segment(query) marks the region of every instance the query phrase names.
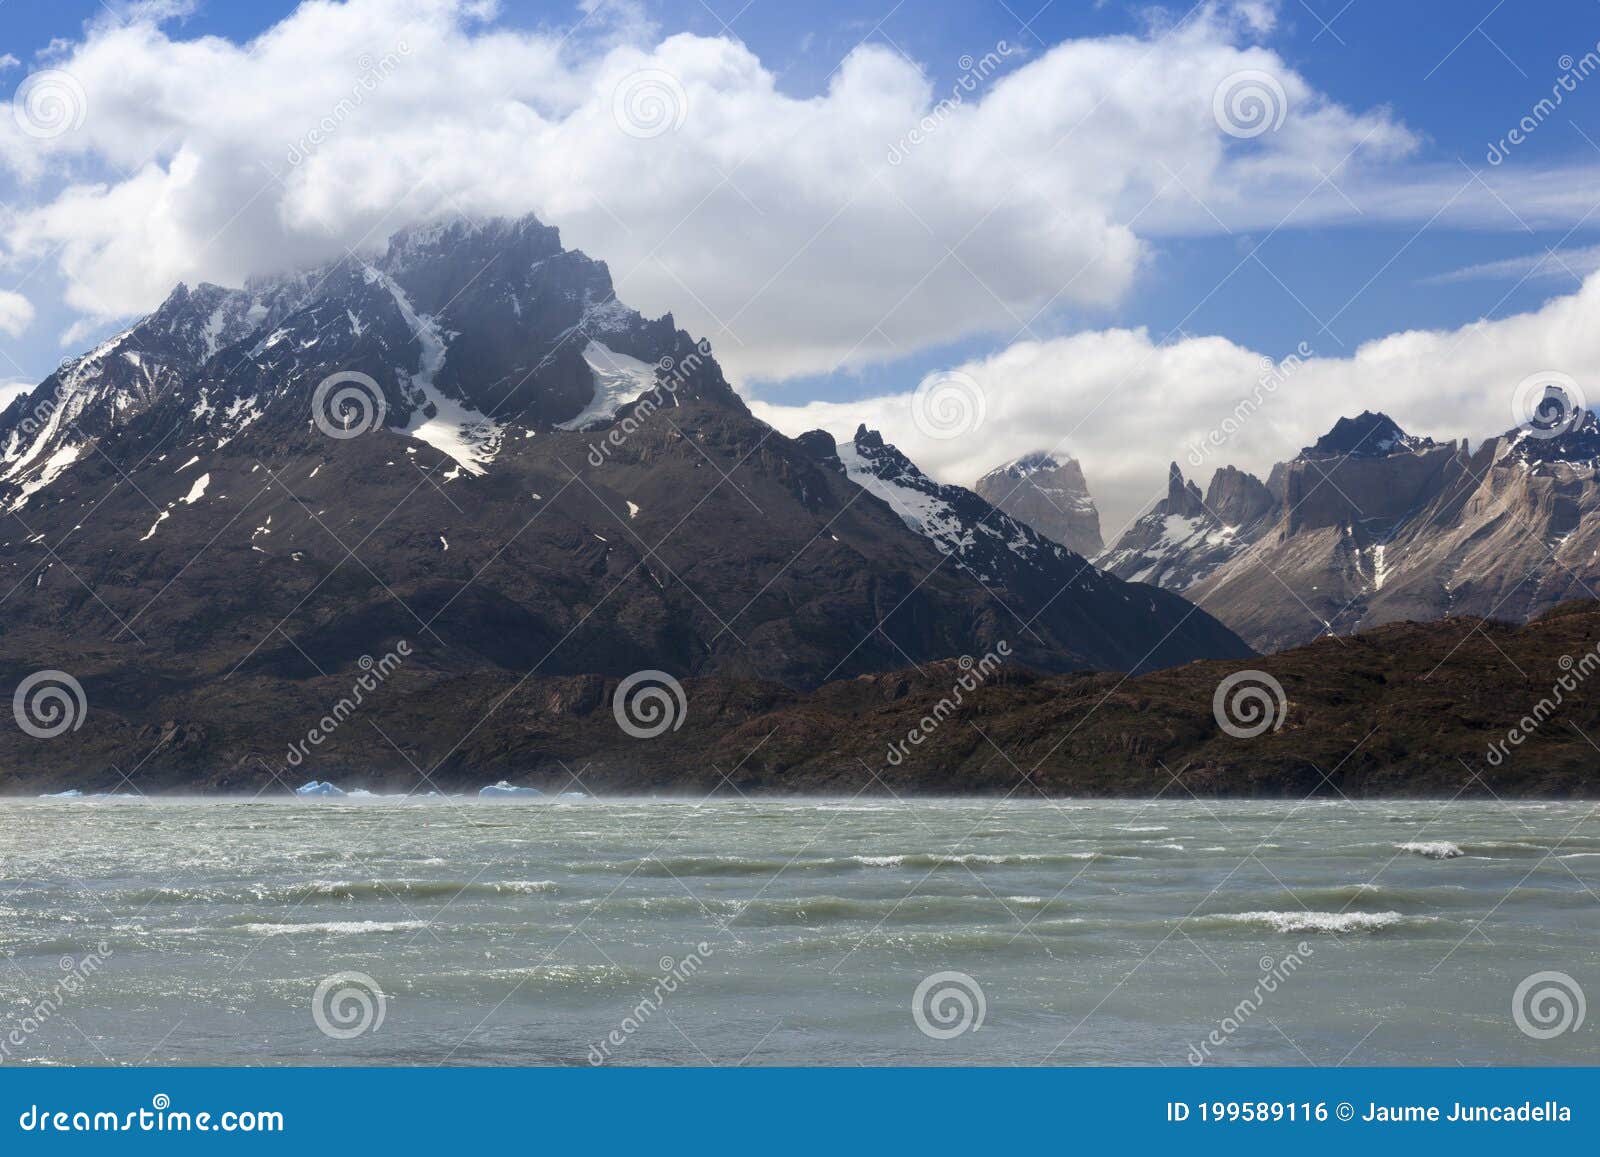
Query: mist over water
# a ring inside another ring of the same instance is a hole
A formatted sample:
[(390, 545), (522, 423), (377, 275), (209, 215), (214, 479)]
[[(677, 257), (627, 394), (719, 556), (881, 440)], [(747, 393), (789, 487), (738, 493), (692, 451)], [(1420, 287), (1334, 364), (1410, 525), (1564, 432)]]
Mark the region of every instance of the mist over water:
[(489, 804), (466, 800), (266, 801), (13, 800), (0, 804), (0, 1036), (10, 1040), (2, 1063), (163, 1064), (1104, 1064), (1600, 1064), (1600, 1014), (1544, 1040), (1519, 1028), (1513, 998), (1525, 977), (1557, 970), (1600, 997), (1600, 825), (1593, 803), (857, 800), (602, 800)]

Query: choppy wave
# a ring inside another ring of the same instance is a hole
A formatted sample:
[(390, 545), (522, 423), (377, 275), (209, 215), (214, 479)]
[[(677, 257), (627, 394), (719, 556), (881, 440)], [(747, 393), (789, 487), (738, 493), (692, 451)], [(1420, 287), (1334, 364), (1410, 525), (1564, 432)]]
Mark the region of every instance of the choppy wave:
[(259, 882), (240, 887), (214, 886), (170, 886), (127, 890), (116, 895), (116, 900), (141, 905), (203, 903), (296, 903), (323, 900), (355, 901), (377, 899), (447, 899), (537, 894), (557, 891), (558, 885), (552, 880), (471, 881), (401, 878), (377, 880), (317, 880), (299, 883)]
[(1465, 854), (1458, 844), (1446, 841), (1414, 841), (1395, 845), (1396, 850), (1421, 856), (1426, 858), (1439, 860), (1457, 858)]
[(1321, 933), (1376, 932), (1413, 922), (1431, 922), (1431, 918), (1408, 916), (1396, 911), (1374, 912), (1286, 911), (1266, 910), (1218, 915), (1204, 919), (1230, 924), (1265, 927), (1280, 933)]
[(1087, 851), (1036, 853), (932, 853), (928, 852), (866, 853), (845, 856), (783, 859), (761, 856), (717, 855), (652, 856), (630, 861), (589, 861), (571, 864), (567, 870), (583, 873), (616, 873), (646, 877), (774, 876), (778, 874), (885, 869), (929, 870), (963, 867), (972, 868), (1067, 865), (1101, 858), (1099, 852)]
[[(1063, 853), (1021, 853), (1009, 854), (987, 853), (944, 854), (930, 853), (911, 853), (896, 855), (859, 855), (848, 857), (848, 862), (867, 867), (943, 868), (964, 866), (971, 867), (995, 867), (1017, 865), (1062, 865), (1098, 859), (1098, 853), (1090, 851)], [(828, 864), (840, 861), (823, 861)]]
[(362, 920), (358, 921), (320, 921), (297, 923), (256, 922), (244, 924), (241, 928), (246, 932), (265, 935), (314, 934), (337, 935), (353, 935), (415, 931), (427, 927), (426, 922), (419, 920), (389, 921)]

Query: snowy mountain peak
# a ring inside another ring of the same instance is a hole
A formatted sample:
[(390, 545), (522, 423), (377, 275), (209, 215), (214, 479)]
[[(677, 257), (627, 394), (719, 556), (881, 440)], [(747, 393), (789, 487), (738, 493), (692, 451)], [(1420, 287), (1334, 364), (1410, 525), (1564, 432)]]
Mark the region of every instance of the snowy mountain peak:
[(456, 218), (400, 230), (371, 261), (347, 255), (322, 267), (248, 279), (242, 288), (179, 284), (151, 314), (58, 371), (0, 416), (0, 506), (15, 507), (49, 484), (94, 442), (166, 405), (172, 411), (169, 450), (216, 450), (267, 413), (286, 429), (307, 427), (317, 386), (335, 374), (363, 374), (381, 395), (371, 406), (386, 428), (434, 447), (456, 461), (451, 477), (487, 471), (512, 426), (532, 431), (601, 426), (657, 383), (657, 366), (671, 366), (674, 397), (711, 397), (738, 405), (706, 345), (677, 330), (670, 315), (648, 320), (618, 301), (606, 265), (560, 246), (558, 231), (530, 217), (478, 221)]
[(1600, 420), (1592, 411), (1584, 410), (1574, 418), (1569, 415), (1552, 436), (1550, 427), (1543, 428), (1530, 424), (1509, 431), (1505, 437), (1505, 449), (1502, 459), (1538, 466), (1548, 464), (1588, 465), (1600, 462)]
[(1063, 463), (1045, 451), (1033, 451), (1010, 461), (984, 475), (984, 480), (993, 479), (1003, 476), (1019, 481), (1042, 471), (1051, 471), (1059, 469)]
[(1394, 453), (1424, 449), (1436, 445), (1431, 438), (1409, 435), (1387, 415), (1380, 412), (1364, 411), (1355, 418), (1341, 417), (1329, 432), (1320, 437), (1313, 446), (1302, 449), (1300, 457), (1305, 459), (1338, 456), (1367, 457), (1384, 457)]
[(975, 484), (974, 491), (992, 504), (1046, 537), (1090, 558), (1103, 548), (1098, 514), (1081, 467), (1077, 460), (1043, 451), (1030, 452), (987, 473)]

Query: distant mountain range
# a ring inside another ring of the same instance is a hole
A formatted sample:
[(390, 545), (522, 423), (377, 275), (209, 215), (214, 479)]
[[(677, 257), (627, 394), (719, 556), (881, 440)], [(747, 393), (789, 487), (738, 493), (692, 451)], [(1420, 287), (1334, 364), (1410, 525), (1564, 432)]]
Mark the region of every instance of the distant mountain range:
[[(1346, 634), (1385, 623), (1465, 614), (1523, 622), (1564, 601), (1600, 594), (1600, 419), (1561, 396), (1546, 397), (1558, 421), (1542, 429), (1536, 421), (1471, 447), (1407, 433), (1386, 414), (1369, 412), (1346, 418), (1262, 479), (1229, 465), (1216, 469), (1204, 491), (1172, 462), (1166, 495), (1104, 550), (1086, 550), (1097, 567), (1126, 580), (1150, 583), (1184, 595), (1228, 625), (1259, 651), (1271, 652), (1329, 634)], [(997, 506), (1057, 542), (1099, 538), (1093, 501), (1078, 463), (1036, 452), (998, 468), (975, 487)]]
[(644, 669), (795, 689), (987, 651), (1005, 641), (1016, 662), (1041, 671), (1140, 670), (1251, 653), (1235, 634), (1174, 592), (1110, 575), (964, 488), (938, 485), (868, 430), (843, 447), (821, 433), (791, 440), (750, 416), (708, 350), (666, 317), (650, 320), (618, 303), (605, 264), (562, 248), (556, 231), (528, 219), (444, 223), (397, 233), (382, 254), (228, 288), (179, 286), (157, 311), (62, 367), (0, 415), (0, 501), (11, 529), (0, 544), (0, 674), (12, 688), (41, 669), (71, 676), (89, 706), (76, 727), (48, 739), (0, 728), (0, 766), (186, 773), (235, 786), (260, 785), (283, 750), (325, 712), (328, 692), (404, 641), (410, 650), (397, 682), (414, 711), (399, 732), (365, 739), (404, 752), (432, 751), (438, 735), (538, 713), (548, 677), (619, 678)]
[(1231, 466), (1216, 470), (1204, 494), (1172, 464), (1167, 496), (1095, 561), (1111, 573), (1182, 593), (1229, 625), (1260, 651), (1273, 651), (1329, 633), (1344, 634), (1392, 622), (1468, 615), (1522, 622), (1568, 599), (1591, 598), (1600, 590), (1600, 419), (1583, 410), (1556, 436), (1521, 427), (1472, 448), (1408, 434), (1386, 415), (1367, 412), (1344, 420), (1293, 459), (1275, 465), (1264, 482)]

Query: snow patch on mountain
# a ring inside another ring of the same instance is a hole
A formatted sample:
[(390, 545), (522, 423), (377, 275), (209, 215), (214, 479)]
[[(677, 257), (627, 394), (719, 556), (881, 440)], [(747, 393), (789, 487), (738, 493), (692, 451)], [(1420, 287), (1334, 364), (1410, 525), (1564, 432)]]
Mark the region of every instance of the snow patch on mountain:
[(893, 478), (884, 478), (875, 473), (873, 464), (863, 457), (852, 442), (840, 442), (836, 452), (850, 479), (888, 504), (910, 528), (931, 539), (942, 553), (959, 553), (976, 546), (975, 535), (951, 506), (936, 495)]
[(83, 445), (66, 444), (60, 447), (43, 463), (33, 477), (22, 485), (20, 492), (7, 509), (12, 512), (21, 509), (32, 495), (52, 483), (56, 478), (80, 457)]
[(574, 431), (609, 422), (622, 406), (633, 401), (656, 386), (657, 366), (615, 351), (599, 341), (590, 340), (582, 355), (594, 378), (595, 390), (590, 402), (576, 417), (556, 425), (560, 429)]
[(403, 289), (389, 276), (367, 265), (364, 272), (369, 282), (380, 284), (391, 296), (421, 347), (418, 369), (409, 376), (410, 387), (419, 397), (404, 433), (431, 445), (457, 462), (460, 471), (481, 476), (499, 452), (504, 427), (489, 417), (442, 393), (434, 383), (448, 356), (448, 341), (436, 319), (418, 312)]

